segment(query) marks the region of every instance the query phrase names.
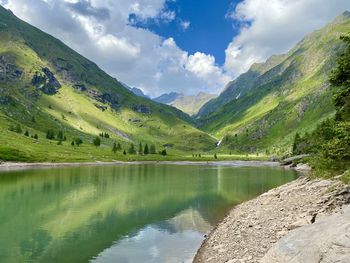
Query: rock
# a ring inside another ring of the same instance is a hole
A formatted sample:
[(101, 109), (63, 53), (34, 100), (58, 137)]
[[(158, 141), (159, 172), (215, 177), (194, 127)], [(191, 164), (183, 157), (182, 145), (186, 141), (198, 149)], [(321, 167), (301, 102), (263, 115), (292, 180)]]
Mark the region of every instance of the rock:
[(102, 95), (98, 95), (94, 97), (94, 98), (100, 102), (105, 103), (106, 103), (110, 104), (111, 108), (115, 110), (118, 110), (120, 106), (119, 102), (119, 98), (115, 95), (114, 95), (107, 93), (103, 93)]
[(307, 154), (302, 154), (304, 155), (299, 155), (288, 158), (283, 159), (282, 161), (283, 165), (286, 165), (290, 164), (294, 161), (300, 160), (311, 155)]
[(350, 206), (343, 207), (343, 212), (324, 217), (315, 223), (314, 224), (305, 226), (292, 231), (276, 243), (261, 260), (262, 263), (286, 263), (291, 262), (296, 263), (300, 262), (301, 263), (306, 262), (310, 263), (317, 262), (327, 263), (336, 262), (350, 262)]
[(56, 94), (58, 90), (61, 86), (60, 82), (56, 79), (53, 73), (46, 67), (42, 69), (42, 73), (36, 72), (32, 79), (32, 85), (38, 88), (44, 93), (48, 95), (52, 95)]
[(107, 109), (107, 107), (96, 103), (94, 103), (94, 106), (102, 111), (106, 111)]
[(10, 64), (9, 58), (8, 58), (4, 56), (0, 56), (0, 82), (4, 82), (18, 79), (22, 75), (22, 71), (15, 65), (11, 63)]
[(273, 156), (269, 158), (269, 161), (274, 162), (279, 162), (280, 160), (278, 157), (274, 156)]
[[(209, 263), (222, 263), (232, 260), (241, 260), (245, 258), (245, 262), (254, 263), (259, 262), (271, 248), (276, 246), (281, 238), (295, 231), (316, 225), (323, 218), (332, 214), (339, 212), (344, 205), (350, 202), (350, 197), (347, 186), (338, 181), (317, 179), (313, 180), (307, 177), (301, 177), (296, 180), (272, 190), (254, 199), (236, 206), (205, 240), (197, 254), (194, 261), (196, 263), (208, 262)], [(225, 253), (219, 254), (211, 248), (219, 245), (224, 245)], [(302, 245), (306, 247), (314, 242), (318, 245), (318, 241), (313, 241), (310, 239)], [(248, 260), (247, 256), (252, 256), (252, 260)], [(268, 262), (285, 262), (272, 260)], [(299, 262), (310, 262), (306, 260)], [(341, 262), (350, 262), (350, 261), (338, 261)], [(350, 232), (346, 234), (350, 237)], [(341, 258), (338, 252), (337, 256)]]
[(77, 84), (73, 85), (73, 88), (82, 92), (86, 91), (87, 89), (87, 87), (83, 84)]
[(150, 108), (148, 106), (144, 105), (140, 104), (142, 105), (134, 105), (132, 108), (134, 111), (145, 114), (150, 114), (151, 112)]
[(300, 163), (296, 165), (295, 170), (300, 171), (310, 171), (313, 169), (307, 164)]

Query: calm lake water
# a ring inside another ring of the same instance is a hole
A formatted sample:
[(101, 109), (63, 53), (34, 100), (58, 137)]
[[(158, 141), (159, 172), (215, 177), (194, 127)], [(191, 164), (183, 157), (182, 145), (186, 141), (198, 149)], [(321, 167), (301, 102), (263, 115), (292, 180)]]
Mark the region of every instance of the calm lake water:
[(0, 172), (0, 262), (51, 262), (91, 262), (104, 263), (153, 262), (158, 263), (191, 262), (206, 233), (227, 213), (232, 206), (254, 197), (270, 189), (295, 179), (298, 175), (293, 171), (264, 167), (259, 168), (161, 165), (144, 165), (108, 166), (46, 169)]

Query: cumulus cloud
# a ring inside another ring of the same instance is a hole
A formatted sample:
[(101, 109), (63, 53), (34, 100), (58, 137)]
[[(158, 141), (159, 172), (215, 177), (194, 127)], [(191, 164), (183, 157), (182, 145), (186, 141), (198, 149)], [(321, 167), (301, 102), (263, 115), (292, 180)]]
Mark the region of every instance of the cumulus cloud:
[(234, 37), (226, 50), (226, 58), (225, 67), (231, 74), (235, 76), (248, 70), (251, 65), (256, 62), (261, 62), (265, 60), (270, 56), (274, 54), (284, 53), (291, 48), (307, 34), (314, 30), (321, 28), (328, 22), (341, 13), (350, 8), (350, 0), (344, 0), (277, 0), (242, 0), (231, 13), (226, 16), (241, 24), (240, 34)]
[[(177, 19), (174, 11), (167, 9), (166, 0), (120, 0), (116, 1), (96, 0), (11, 0), (3, 1), (5, 8), (9, 8), (19, 17), (60, 39), (78, 52), (97, 63), (102, 69), (123, 82), (140, 88), (150, 95), (155, 96), (165, 92), (174, 91), (192, 94), (201, 91), (207, 91), (213, 93), (220, 91), (228, 78), (222, 70), (215, 63), (214, 57), (201, 53), (201, 59), (194, 60), (197, 54), (190, 56), (187, 52), (180, 49), (172, 38), (165, 39), (149, 30), (135, 26), (130, 21), (131, 16), (140, 21), (151, 19), (166, 23)], [(201, 73), (200, 69), (207, 71)], [(196, 68), (196, 63), (201, 63)]]

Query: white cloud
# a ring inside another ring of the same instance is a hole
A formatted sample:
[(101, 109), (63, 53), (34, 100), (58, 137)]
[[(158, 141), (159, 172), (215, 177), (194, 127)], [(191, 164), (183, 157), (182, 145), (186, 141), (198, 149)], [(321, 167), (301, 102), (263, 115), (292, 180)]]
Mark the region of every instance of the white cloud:
[[(110, 74), (128, 85), (138, 87), (144, 90), (149, 94), (154, 96), (164, 92), (174, 91), (189, 93), (195, 93), (200, 91), (219, 92), (223, 87), (227, 78), (219, 67), (215, 65), (215, 61), (212, 56), (201, 54), (201, 59), (194, 60), (198, 55), (191, 56), (177, 46), (173, 38), (165, 39), (148, 30), (130, 25), (130, 15), (137, 15), (136, 19), (146, 20), (151, 19), (167, 22), (177, 19), (175, 11), (167, 10), (166, 0), (121, 0), (115, 1), (93, 0), (9, 0), (4, 6), (10, 9), (21, 18), (60, 39), (74, 49), (95, 62)], [(185, 22), (184, 27), (188, 28), (190, 23)], [(199, 72), (202, 68), (206, 72)]]
[(208, 85), (214, 85), (216, 84), (211, 82), (214, 80), (218, 80), (221, 82), (222, 88), (229, 80), (230, 82), (230, 77), (226, 76), (223, 72), (219, 67), (215, 65), (215, 59), (213, 56), (204, 54), (205, 53), (197, 52), (193, 55), (190, 55), (187, 60), (186, 65), (186, 69), (196, 75), (198, 78), (206, 80)]
[(228, 14), (229, 17), (237, 21), (241, 22), (241, 31), (239, 35), (235, 37), (226, 50), (226, 57), (225, 68), (232, 74), (236, 76), (248, 70), (251, 65), (256, 62), (262, 62), (272, 55), (286, 52), (291, 48), (306, 35), (312, 31), (322, 27), (328, 22), (347, 9), (350, 9), (350, 0), (268, 0), (243, 0), (232, 13)]
[(184, 32), (185, 31), (190, 27), (190, 22), (188, 21), (182, 21), (181, 20), (180, 25)]

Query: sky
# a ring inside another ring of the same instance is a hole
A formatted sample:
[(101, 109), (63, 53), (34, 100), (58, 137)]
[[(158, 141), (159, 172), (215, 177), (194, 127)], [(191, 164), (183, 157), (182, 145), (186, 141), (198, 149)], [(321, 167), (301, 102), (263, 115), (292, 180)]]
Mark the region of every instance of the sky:
[(218, 94), (224, 89), (226, 84), (248, 70), (253, 63), (263, 62), (272, 55), (285, 53), (306, 35), (322, 27), (346, 10), (350, 10), (350, 0), (134, 0), (0, 0), (1, 4), (22, 19), (59, 39), (75, 50), (96, 63), (109, 74), (130, 86), (142, 89), (147, 95), (154, 96), (173, 91), (188, 94), (203, 92)]

